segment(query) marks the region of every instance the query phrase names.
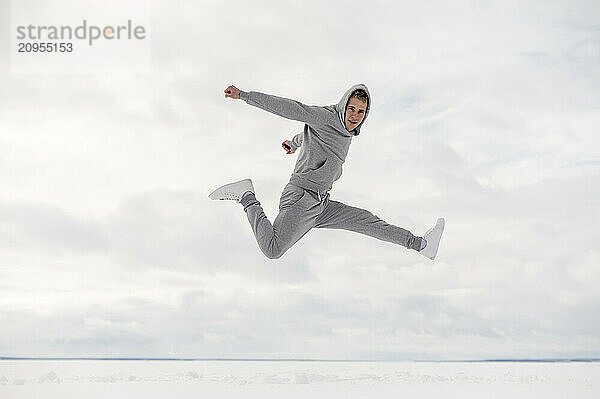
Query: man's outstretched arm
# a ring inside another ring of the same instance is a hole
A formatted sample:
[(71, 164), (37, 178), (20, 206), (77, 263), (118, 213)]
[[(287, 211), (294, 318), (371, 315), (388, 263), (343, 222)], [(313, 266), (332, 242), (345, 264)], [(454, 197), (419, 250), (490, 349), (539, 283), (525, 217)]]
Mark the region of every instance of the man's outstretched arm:
[(252, 91), (253, 92), (245, 92), (232, 85), (225, 89), (225, 97), (236, 99), (241, 99), (252, 105), (285, 118), (300, 121), (311, 125), (327, 123), (334, 113), (320, 106), (311, 106), (305, 105), (297, 101), (285, 98)]

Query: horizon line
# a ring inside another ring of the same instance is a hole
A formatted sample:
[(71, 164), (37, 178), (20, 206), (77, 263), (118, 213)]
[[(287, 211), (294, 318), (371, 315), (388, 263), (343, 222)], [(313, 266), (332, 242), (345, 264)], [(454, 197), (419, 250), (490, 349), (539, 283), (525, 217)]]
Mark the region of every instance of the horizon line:
[(504, 362), (556, 363), (563, 362), (600, 362), (600, 358), (501, 358), (479, 359), (406, 359), (402, 360), (398, 359), (322, 359), (298, 358), (221, 358), (217, 357), (209, 358), (191, 358), (169, 357), (29, 357), (7, 356), (0, 356), (0, 360), (62, 360), (115, 361), (219, 361), (262, 362), (429, 362), (444, 363), (459, 362), (463, 363)]

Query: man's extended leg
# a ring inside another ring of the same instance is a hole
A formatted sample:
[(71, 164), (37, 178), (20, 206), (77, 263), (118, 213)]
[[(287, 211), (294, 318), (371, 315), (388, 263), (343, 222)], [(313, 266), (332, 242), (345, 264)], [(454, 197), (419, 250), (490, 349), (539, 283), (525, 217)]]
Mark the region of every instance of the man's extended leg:
[(294, 244), (312, 228), (321, 208), (318, 200), (310, 193), (294, 185), (288, 184), (284, 189), (280, 201), (278, 215), (272, 224), (268, 219), (254, 193), (248, 193), (241, 198), (240, 202), (243, 206), (259, 246), (263, 253), (270, 259), (276, 259), (280, 257)]
[(389, 224), (367, 210), (350, 206), (337, 201), (328, 200), (324, 210), (317, 219), (315, 227), (320, 228), (341, 229), (353, 231), (373, 237), (382, 240), (398, 244), (410, 249), (420, 250), (422, 239), (414, 235), (408, 230)]

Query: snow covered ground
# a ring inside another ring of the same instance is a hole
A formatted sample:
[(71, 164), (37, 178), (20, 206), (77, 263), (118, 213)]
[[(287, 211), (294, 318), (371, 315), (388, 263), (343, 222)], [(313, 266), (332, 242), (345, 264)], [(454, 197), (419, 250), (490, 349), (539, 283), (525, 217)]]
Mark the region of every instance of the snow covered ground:
[(511, 362), (480, 363), (388, 362), (226, 361), (144, 361), (122, 360), (99, 361), (91, 360), (2, 360), (0, 364), (0, 399), (31, 398), (163, 398), (186, 397), (269, 398), (326, 398), (396, 398), (400, 397), (479, 398), (492, 396), (497, 398), (600, 398), (600, 363), (533, 363)]

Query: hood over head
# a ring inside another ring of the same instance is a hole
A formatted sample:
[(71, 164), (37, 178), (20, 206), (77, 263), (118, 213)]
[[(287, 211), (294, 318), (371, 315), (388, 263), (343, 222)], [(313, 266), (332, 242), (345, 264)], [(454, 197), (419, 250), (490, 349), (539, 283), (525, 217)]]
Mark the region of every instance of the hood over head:
[(367, 106), (363, 120), (357, 127), (350, 132), (353, 135), (358, 135), (363, 124), (368, 116), (371, 105), (371, 97), (366, 85), (362, 84), (356, 84), (346, 91), (342, 97), (339, 103), (335, 106), (339, 117), (342, 124), (345, 128), (345, 113), (348, 102), (353, 92), (357, 90), (362, 89), (367, 94), (368, 98)]

